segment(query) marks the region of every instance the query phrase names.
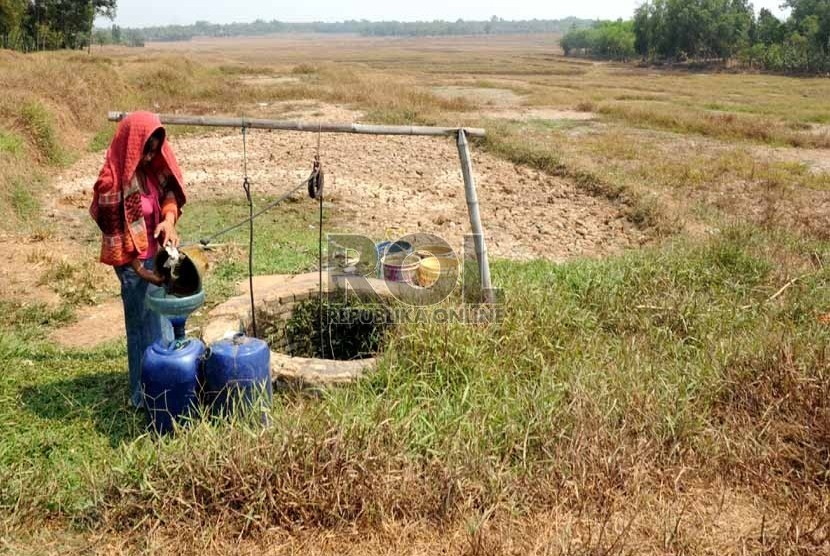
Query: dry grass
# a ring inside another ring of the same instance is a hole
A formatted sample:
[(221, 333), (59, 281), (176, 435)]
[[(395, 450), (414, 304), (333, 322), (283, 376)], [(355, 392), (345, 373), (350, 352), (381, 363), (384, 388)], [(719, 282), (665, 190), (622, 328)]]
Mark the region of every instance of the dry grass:
[(830, 456), (830, 423), (825, 405), (827, 395), (830, 352), (826, 346), (786, 344), (770, 348), (746, 360), (738, 360), (732, 365), (717, 403), (719, 419), (728, 433), (744, 439), (734, 445), (734, 451), (727, 462), (732, 471), (752, 482), (759, 482), (771, 480), (792, 481), (819, 488), (830, 483), (830, 469), (828, 463)]
[(761, 118), (731, 113), (709, 113), (697, 110), (680, 110), (675, 106), (663, 106), (657, 107), (646, 105), (609, 103), (599, 105), (598, 111), (628, 124), (646, 126), (673, 131), (684, 134), (695, 133), (727, 140), (749, 140), (773, 144), (784, 144), (796, 147), (823, 148), (830, 148), (830, 132), (816, 134), (793, 130), (793, 125), (785, 122), (772, 122), (767, 118)]

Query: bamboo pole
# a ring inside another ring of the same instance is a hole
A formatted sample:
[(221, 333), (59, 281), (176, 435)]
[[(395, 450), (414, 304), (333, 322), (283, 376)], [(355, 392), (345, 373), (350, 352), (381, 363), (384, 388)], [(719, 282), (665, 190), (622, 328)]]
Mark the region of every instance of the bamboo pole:
[[(475, 128), (462, 128), (418, 126), (390, 126), (347, 123), (324, 123), (262, 119), (173, 115), (159, 115), (162, 124), (219, 127), (229, 127), (253, 129), (264, 129), (307, 132), (344, 133), (372, 135), (433, 136), (456, 136), (461, 128), (469, 136), (484, 137), (486, 133), (485, 129)], [(109, 121), (119, 122), (129, 113), (112, 111), (108, 113)]]
[(488, 256), (480, 215), (479, 206), (470, 152), (465, 130), (461, 129), (457, 134), (457, 142), (465, 188), (466, 201), (470, 218), (479, 270), (481, 287), (484, 292), (486, 302), (491, 303), (495, 301), (492, 296), (492, 288)]

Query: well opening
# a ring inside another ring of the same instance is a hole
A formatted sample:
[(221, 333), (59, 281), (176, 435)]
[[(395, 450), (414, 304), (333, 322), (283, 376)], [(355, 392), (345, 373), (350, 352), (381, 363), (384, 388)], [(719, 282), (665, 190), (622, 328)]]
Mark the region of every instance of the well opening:
[(353, 295), (348, 296), (340, 290), (323, 294), (322, 301), (316, 292), (286, 305), (282, 304), (275, 307), (263, 307), (257, 310), (257, 336), (267, 342), (274, 351), (293, 357), (343, 361), (363, 360), (376, 357), (387, 342), (393, 321), (390, 307), (381, 301), (366, 302)]

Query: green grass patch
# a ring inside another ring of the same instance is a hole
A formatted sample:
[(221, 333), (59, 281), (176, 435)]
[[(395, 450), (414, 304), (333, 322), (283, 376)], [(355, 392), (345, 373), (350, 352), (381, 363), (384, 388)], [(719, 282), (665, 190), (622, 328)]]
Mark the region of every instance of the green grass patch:
[(10, 183), (9, 196), (10, 203), (18, 219), (28, 225), (32, 225), (37, 218), (40, 207), (40, 202), (34, 194), (32, 189), (39, 181), (33, 180), (27, 183), (21, 178), (13, 178)]
[(34, 101), (21, 106), (20, 115), (23, 126), (28, 133), (29, 137), (37, 151), (44, 161), (53, 165), (59, 165), (63, 163), (66, 155), (60, 145), (52, 116), (44, 106), (38, 102)]
[[(316, 211), (308, 209), (307, 204), (313, 202), (305, 198), (286, 201), (255, 221), (254, 270), (255, 275), (297, 273), (314, 269), (317, 264), (318, 240)], [(235, 284), (247, 276), (248, 224), (214, 241), (222, 246), (210, 258), (214, 260), (206, 286), (209, 303), (219, 302), (235, 292)], [(248, 217), (248, 208), (240, 191), (238, 200), (198, 202), (187, 206), (185, 214), (178, 227), (184, 243), (195, 243)], [(268, 197), (255, 198), (255, 207), (263, 207), (273, 200)]]
[(24, 145), (22, 138), (10, 132), (0, 131), (0, 155), (9, 155), (13, 157), (18, 157), (23, 153)]
[(54, 307), (43, 304), (22, 304), (7, 300), (0, 300), (0, 366), (13, 359), (31, 357), (37, 352), (47, 330), (53, 327), (68, 323), (73, 317), (72, 308), (66, 305)]
[(583, 120), (553, 119), (545, 119), (540, 118), (527, 120), (527, 125), (538, 131), (547, 131), (560, 132), (582, 127), (589, 127), (593, 125), (592, 122)]
[(95, 133), (87, 148), (88, 152), (100, 152), (106, 150), (114, 137), (116, 126), (115, 124), (111, 124)]

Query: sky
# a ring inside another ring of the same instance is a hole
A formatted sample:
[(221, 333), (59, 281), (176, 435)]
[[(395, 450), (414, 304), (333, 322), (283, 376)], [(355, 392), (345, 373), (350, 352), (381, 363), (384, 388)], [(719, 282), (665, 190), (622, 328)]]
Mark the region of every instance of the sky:
[[(631, 16), (634, 10), (644, 0), (581, 0), (577, 2), (568, 2), (545, 0), (514, 0), (508, 4), (501, 0), (423, 0), (404, 2), (385, 0), (354, 0), (347, 2), (340, 0), (235, 0), (231, 2), (221, 0), (119, 0), (115, 22), (123, 27), (139, 27), (170, 24), (189, 24), (201, 19), (215, 23), (246, 22), (258, 19), (294, 22), (321, 21), (339, 21), (348, 19), (395, 20), (407, 21), (440, 19), (453, 21), (458, 19), (475, 20), (487, 19), (493, 15), (509, 19), (558, 19), (570, 16), (592, 19), (613, 19)], [(783, 0), (754, 0), (755, 9), (766, 7), (781, 17), (784, 13), (779, 7)], [(97, 20), (98, 25), (108, 25), (108, 20)]]

